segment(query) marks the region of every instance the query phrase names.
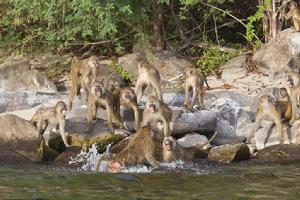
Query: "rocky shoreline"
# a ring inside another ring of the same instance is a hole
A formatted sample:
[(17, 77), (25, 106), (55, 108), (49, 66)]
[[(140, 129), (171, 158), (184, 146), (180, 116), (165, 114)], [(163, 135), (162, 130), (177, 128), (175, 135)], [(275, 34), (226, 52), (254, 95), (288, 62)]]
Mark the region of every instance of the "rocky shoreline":
[[(295, 37), (299, 37), (299, 33), (294, 33), (290, 30), (285, 30), (276, 40), (265, 45), (255, 53), (253, 58), (261, 73), (249, 73), (244, 67), (245, 57), (234, 58), (221, 68), (223, 72), (221, 80), (213, 76), (208, 77), (209, 86), (213, 89), (205, 91), (205, 110), (197, 110), (193, 113), (185, 112), (182, 108), (184, 97), (180, 84), (169, 81), (178, 74), (182, 72), (183, 68), (192, 65), (183, 59), (176, 58), (173, 54), (166, 52), (155, 53), (150, 63), (159, 68), (163, 78), (164, 100), (172, 109), (173, 115), (171, 126), (172, 134), (183, 147), (190, 148), (197, 144), (206, 142), (214, 132), (218, 133), (217, 137), (205, 148), (209, 149), (199, 154), (199, 158), (204, 158), (209, 161), (225, 163), (244, 161), (248, 163), (273, 163), (286, 164), (299, 161), (300, 145), (300, 124), (298, 119), (291, 127), (284, 126), (284, 145), (279, 145), (278, 133), (272, 122), (264, 121), (261, 127), (256, 133), (253, 141), (255, 145), (246, 145), (244, 142), (252, 127), (259, 97), (266, 94), (278, 95), (278, 88), (286, 86), (283, 72), (289, 69), (293, 69), (298, 66), (291, 66), (297, 49), (293, 49), (293, 55), (289, 53), (288, 47), (298, 45), (289, 45)], [(133, 114), (123, 109), (121, 114), (125, 117), (126, 130), (118, 129), (114, 135), (107, 134), (107, 125), (102, 111), (98, 112), (98, 119), (89, 127), (85, 121), (86, 106), (83, 99), (75, 98), (73, 109), (67, 116), (66, 129), (68, 141), (73, 147), (65, 149), (59, 134), (52, 132), (49, 136), (49, 147), (44, 145), (44, 141), (36, 140), (36, 134), (35, 127), (28, 122), (39, 105), (52, 105), (60, 100), (67, 101), (68, 91), (58, 91), (57, 86), (42, 73), (33, 69), (29, 61), (23, 57), (15, 57), (0, 65), (0, 164), (22, 164), (47, 162), (58, 166), (73, 167), (68, 165), (70, 157), (79, 154), (82, 148), (88, 148), (93, 144), (97, 144), (99, 153), (103, 153), (106, 149), (107, 145), (111, 145), (111, 150), (115, 153), (119, 152), (129, 140), (134, 131)], [(136, 71), (133, 66), (136, 66), (137, 54), (130, 54), (119, 58), (118, 62), (126, 71), (135, 75)], [(113, 71), (109, 61), (102, 61), (101, 66), (101, 72), (100, 76), (104, 77)], [(64, 88), (68, 88), (68, 78), (64, 77)], [(278, 59), (274, 59), (278, 53), (282, 55)], [(161, 132), (159, 126), (155, 132)], [(288, 52), (281, 52), (285, 48)]]

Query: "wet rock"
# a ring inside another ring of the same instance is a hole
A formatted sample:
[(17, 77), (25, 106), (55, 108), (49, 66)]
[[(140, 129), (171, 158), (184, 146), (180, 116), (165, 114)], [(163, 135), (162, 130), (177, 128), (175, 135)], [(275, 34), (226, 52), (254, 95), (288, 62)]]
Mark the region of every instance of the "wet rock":
[(256, 159), (260, 162), (266, 163), (265, 162), (269, 163), (280, 164), (289, 164), (295, 162), (299, 162), (300, 160), (300, 145), (294, 145), (296, 144), (290, 145), (285, 144), (281, 145), (274, 145), (266, 148), (258, 152)]
[(34, 163), (30, 160), (26, 158), (11, 150), (7, 150), (1, 149), (0, 154), (0, 164), (1, 166), (10, 165), (21, 167), (23, 165), (33, 164)]
[[(260, 129), (257, 130), (254, 137), (251, 141), (254, 142), (258, 150), (262, 149), (266, 147), (274, 145), (279, 144), (279, 135), (277, 127), (271, 122), (266, 120), (264, 120), (262, 124)], [(290, 127), (286, 126), (288, 125), (284, 125), (283, 132), (284, 143), (287, 144), (293, 143), (294, 144), (300, 144), (300, 120), (298, 120)]]
[(53, 163), (57, 166), (66, 167), (80, 168), (81, 167), (81, 163), (79, 162), (70, 163), (71, 159), (71, 158), (75, 158), (81, 152), (81, 148), (79, 147), (69, 147), (55, 159)]
[[(116, 134), (110, 134), (106, 131), (108, 130), (107, 126), (106, 121), (100, 120), (94, 121), (90, 126), (86, 123), (84, 118), (71, 118), (66, 120), (66, 126), (67, 138), (68, 142), (71, 146), (75, 146), (83, 148), (87, 148), (93, 144), (97, 144), (99, 152), (104, 152), (108, 144), (114, 144), (122, 140), (125, 136), (127, 132), (126, 130), (116, 130)], [(49, 144), (57, 147), (57, 144), (61, 144), (62, 140), (60, 136), (56, 137), (50, 137)], [(55, 149), (58, 150), (60, 149)]]
[[(177, 140), (178, 143), (182, 146), (186, 148), (195, 146), (195, 145), (199, 144), (203, 144), (207, 142), (208, 140), (206, 136), (198, 134), (199, 133), (191, 133), (187, 134), (183, 137)], [(210, 147), (210, 144), (206, 145), (202, 148), (206, 149)]]
[(45, 144), (44, 140), (41, 136), (36, 140), (36, 128), (29, 122), (23, 119), (11, 114), (0, 116), (0, 148), (8, 151), (13, 151), (26, 158), (32, 161), (36, 162), (40, 162), (43, 160), (44, 150), (44, 144)]
[(225, 163), (236, 161), (248, 160), (250, 157), (250, 151), (248, 147), (245, 143), (238, 143), (240, 144), (228, 145), (230, 144), (214, 147), (209, 151), (208, 156), (208, 160), (222, 162), (227, 162)]
[(293, 29), (289, 28), (291, 29), (286, 29), (280, 32), (276, 38), (261, 46), (255, 53), (253, 57), (254, 62), (258, 65), (256, 66), (267, 68), (272, 70), (272, 72), (279, 72), (283, 71), (287, 69), (287, 65), (292, 58), (294, 53), (298, 52), (299, 54), (299, 48), (300, 42), (295, 38), (299, 38), (300, 33), (295, 33)]
[(27, 59), (22, 59), (15, 61), (16, 60), (11, 60), (7, 62), (0, 65), (0, 88), (7, 91), (19, 91), (30, 90), (48, 92), (54, 92), (58, 91), (54, 83), (48, 79), (45, 75), (40, 72), (36, 70), (29, 70), (30, 67)]
[(45, 162), (51, 162), (55, 160), (60, 154), (59, 152), (54, 149), (50, 147), (45, 145), (44, 155), (43, 160)]

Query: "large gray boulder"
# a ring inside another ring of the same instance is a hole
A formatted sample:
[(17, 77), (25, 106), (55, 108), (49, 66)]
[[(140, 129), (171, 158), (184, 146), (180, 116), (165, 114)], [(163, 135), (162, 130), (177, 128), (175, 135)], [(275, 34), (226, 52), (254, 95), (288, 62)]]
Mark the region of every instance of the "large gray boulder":
[[(203, 144), (207, 142), (208, 140), (206, 136), (198, 134), (199, 133), (188, 133), (183, 137), (177, 140), (178, 143), (182, 146), (186, 148), (193, 147), (198, 144)], [(206, 149), (210, 147), (210, 144), (208, 144), (203, 147), (205, 149)]]
[[(183, 72), (185, 67), (192, 67), (192, 64), (185, 60), (177, 57), (172, 53), (168, 51), (158, 51), (160, 52), (155, 52), (149, 56), (147, 58), (150, 64), (158, 69), (162, 77), (162, 79), (168, 80), (177, 76), (178, 74)], [(118, 63), (128, 72), (136, 77), (137, 77), (138, 73), (137, 72), (137, 61), (138, 59), (141, 55), (138, 53), (134, 53), (132, 54), (128, 54), (118, 59)]]
[(57, 89), (54, 83), (48, 79), (45, 75), (40, 72), (36, 70), (30, 70), (30, 68), (28, 60), (24, 58), (19, 58), (17, 59), (12, 59), (0, 65), (0, 88), (7, 91), (19, 91), (30, 90), (48, 92), (56, 92)]
[(208, 109), (209, 109), (217, 113), (217, 126), (216, 131), (217, 129), (218, 134), (212, 143), (217, 145), (230, 144), (239, 143), (245, 140), (248, 135), (250, 128), (251, 130), (252, 121), (254, 118), (254, 113), (248, 111), (237, 102), (230, 98), (220, 98), (211, 104)]
[(53, 102), (53, 104), (60, 100), (66, 100), (67, 98), (67, 94), (61, 93), (49, 93), (33, 91), (20, 91), (16, 92), (12, 91), (6, 91), (0, 90), (0, 113), (13, 111), (23, 109), (27, 109), (32, 108), (40, 104), (49, 104), (49, 102)]
[(294, 30), (292, 29), (286, 29), (281, 32), (280, 32), (276, 38), (261, 46), (256, 52), (253, 57), (254, 62), (258, 65), (256, 66), (263, 67), (269, 69), (273, 72), (279, 72), (287, 70), (287, 66), (290, 61), (293, 57), (294, 55), (299, 54), (300, 50), (300, 42), (299, 37), (300, 39), (300, 33), (294, 32)]
[(43, 137), (36, 138), (36, 128), (29, 122), (23, 119), (11, 114), (0, 116), (0, 155), (2, 150), (9, 151), (13, 154), (17, 153), (17, 154), (30, 160), (36, 162), (41, 162), (43, 159), (44, 151), (44, 147), (45, 143)]

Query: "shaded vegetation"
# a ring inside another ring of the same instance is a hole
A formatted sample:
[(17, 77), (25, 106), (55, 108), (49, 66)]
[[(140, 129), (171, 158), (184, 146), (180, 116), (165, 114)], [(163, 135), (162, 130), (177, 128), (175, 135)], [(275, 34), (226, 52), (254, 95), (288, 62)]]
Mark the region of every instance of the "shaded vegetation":
[[(252, 19), (248, 16), (256, 14), (258, 2), (251, 0), (240, 1), (236, 0), (84, 0), (47, 0), (43, 1), (37, 0), (0, 0), (0, 34), (1, 38), (0, 47), (5, 50), (0, 53), (5, 56), (15, 53), (33, 54), (44, 51), (59, 54), (69, 53), (82, 56), (93, 54), (109, 57), (132, 52), (135, 48), (146, 52), (156, 50), (170, 50), (175, 52), (179, 55), (189, 59), (203, 68), (206, 74), (235, 54), (221, 51), (220, 46), (234, 47), (239, 49), (244, 48), (248, 41), (253, 42), (253, 37), (259, 40), (262, 36), (257, 37), (252, 24), (259, 16)], [(251, 23), (246, 27), (248, 17)], [(130, 79), (127, 74), (123, 74), (125, 78)], [(210, 56), (215, 57), (211, 60), (207, 60)], [(212, 45), (216, 48), (206, 48)]]

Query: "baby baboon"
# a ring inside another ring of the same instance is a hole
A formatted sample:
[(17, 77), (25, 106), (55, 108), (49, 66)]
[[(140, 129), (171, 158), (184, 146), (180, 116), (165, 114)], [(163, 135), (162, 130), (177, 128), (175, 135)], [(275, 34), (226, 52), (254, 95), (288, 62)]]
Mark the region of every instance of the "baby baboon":
[(98, 59), (95, 55), (90, 57), (82, 60), (79, 60), (75, 57), (72, 58), (70, 77), (72, 85), (71, 84), (71, 89), (68, 100), (68, 110), (72, 110), (72, 103), (76, 93), (80, 93), (77, 91), (81, 89), (78, 86), (78, 78), (80, 75), (80, 84), (81, 86), (84, 90), (86, 98), (86, 101), (88, 101), (88, 97), (91, 83), (95, 81), (96, 79), (98, 63)]
[(256, 131), (260, 125), (263, 119), (268, 119), (274, 121), (276, 126), (277, 127), (280, 139), (280, 144), (283, 144), (283, 126), (282, 121), (285, 120), (289, 121), (291, 119), (290, 110), (288, 113), (288, 109), (290, 109), (290, 105), (291, 104), (286, 101), (280, 101), (276, 100), (274, 96), (269, 95), (265, 95), (260, 97), (260, 99), (258, 103), (258, 108), (256, 113), (255, 122), (251, 131), (247, 139), (246, 143), (250, 143), (251, 138), (253, 137)]
[[(197, 95), (198, 95), (199, 103), (201, 109), (205, 108), (204, 107), (203, 101), (204, 95), (204, 89), (203, 87), (204, 83), (204, 79), (203, 75), (198, 73), (195, 68), (186, 68), (185, 71), (185, 96), (184, 107), (189, 110), (192, 110)], [(193, 101), (189, 102), (189, 94), (191, 90), (193, 93), (192, 100)]]
[(122, 120), (119, 112), (118, 111), (118, 106), (113, 96), (104, 86), (102, 82), (97, 81), (93, 83), (92, 84), (91, 89), (88, 101), (87, 116), (87, 123), (91, 123), (92, 119), (97, 116), (96, 115), (98, 106), (100, 106), (107, 111), (107, 115), (108, 125), (111, 132), (115, 132), (113, 130), (113, 122), (122, 128), (124, 128), (123, 120)]
[[(64, 143), (66, 147), (70, 146), (67, 141), (65, 131), (65, 121), (67, 110), (67, 106), (63, 101), (59, 101), (54, 107), (41, 107), (37, 109), (31, 120), (31, 123), (37, 127), (37, 138), (43, 135), (49, 125), (49, 128), (57, 128), (57, 125), (59, 125), (59, 130), (62, 137)], [(48, 141), (46, 141), (47, 146), (48, 145)]]
[(292, 20), (295, 30), (298, 31), (300, 30), (300, 10), (296, 2), (294, 1), (290, 1), (289, 4), (290, 4), (289, 9), (290, 9), (288, 13), (284, 15), (285, 19), (288, 20), (292, 18)]
[(152, 121), (157, 122), (159, 122), (158, 121), (163, 123), (163, 128), (164, 136), (166, 137), (171, 135), (170, 130), (170, 123), (172, 116), (172, 111), (167, 104), (164, 103), (154, 96), (150, 96), (147, 101), (146, 104), (146, 106), (143, 112), (143, 120), (141, 126), (141, 127), (146, 126)]
[[(147, 163), (156, 168), (158, 168), (159, 164), (155, 157), (155, 147), (152, 136), (151, 137), (150, 129), (146, 127), (143, 127), (135, 134), (127, 146), (120, 152), (111, 158), (107, 159), (110, 161), (108, 165), (108, 171), (113, 172), (117, 172), (121, 170), (122, 168), (127, 167), (132, 165), (143, 164)], [(102, 158), (98, 160), (98, 162), (96, 168), (98, 170), (100, 163), (103, 159)]]
[(171, 162), (181, 160), (185, 162), (189, 162), (189, 163), (193, 161), (195, 153), (200, 150), (203, 150), (203, 147), (213, 141), (217, 134), (217, 132), (215, 132), (213, 136), (206, 142), (203, 144), (198, 144), (194, 147), (192, 149), (188, 149), (181, 146), (173, 137), (169, 136), (170, 137), (165, 137), (163, 141), (163, 158), (164, 162)]
[(143, 94), (144, 90), (147, 88), (148, 92), (150, 87), (151, 88), (153, 89), (155, 94), (158, 98), (159, 100), (163, 101), (162, 96), (160, 83), (161, 77), (157, 69), (151, 66), (150, 66), (148, 62), (143, 60), (139, 60), (138, 63), (138, 76), (135, 87), (135, 93), (137, 97), (137, 102), (139, 103)]

